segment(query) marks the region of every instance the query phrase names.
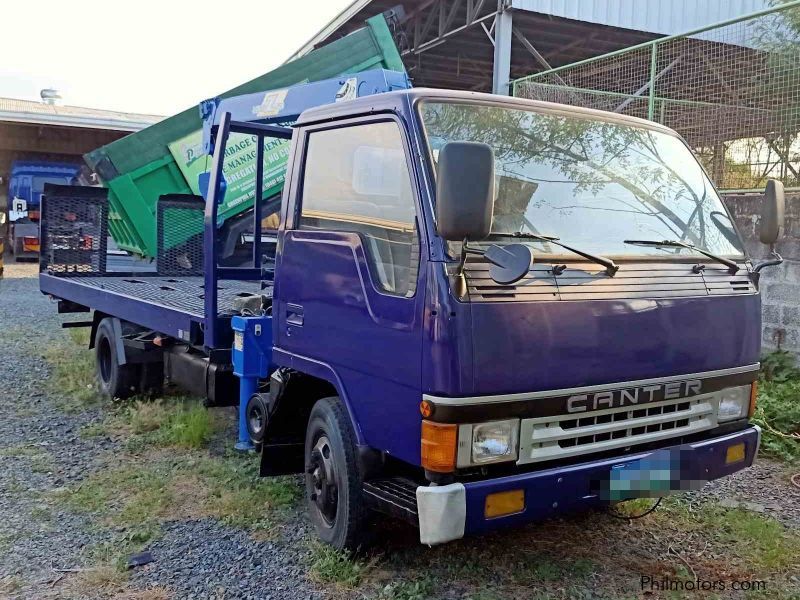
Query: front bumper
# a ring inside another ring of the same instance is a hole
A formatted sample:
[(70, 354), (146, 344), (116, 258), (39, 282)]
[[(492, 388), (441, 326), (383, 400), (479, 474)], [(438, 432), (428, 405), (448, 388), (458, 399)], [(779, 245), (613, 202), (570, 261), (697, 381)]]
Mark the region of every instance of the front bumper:
[[(434, 487), (419, 486), (416, 491), (420, 531), (420, 541), (425, 544), (437, 544), (460, 538), (467, 534), (482, 533), (503, 527), (517, 525), (554, 516), (561, 513), (588, 509), (609, 503), (595, 490), (596, 482), (608, 479), (611, 470), (652, 455), (651, 450), (623, 458), (611, 458), (499, 478)], [(753, 464), (760, 442), (760, 429), (755, 425), (743, 430), (714, 438), (674, 447), (687, 449), (691, 454), (691, 464), (681, 465), (681, 476), (688, 472), (692, 480), (710, 481), (731, 474)], [(521, 511), (504, 516), (489, 518), (485, 517), (486, 500), (489, 494), (522, 489), (524, 493), (524, 506)], [(745, 446), (744, 459), (726, 465), (726, 454), (729, 447), (741, 443)]]

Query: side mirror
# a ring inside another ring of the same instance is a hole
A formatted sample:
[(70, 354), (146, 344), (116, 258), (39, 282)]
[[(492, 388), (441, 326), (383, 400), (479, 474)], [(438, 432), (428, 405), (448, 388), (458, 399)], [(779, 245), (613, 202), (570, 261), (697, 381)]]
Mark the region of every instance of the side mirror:
[(760, 242), (771, 246), (776, 243), (780, 236), (784, 225), (784, 187), (781, 181), (769, 180), (766, 186), (764, 202), (762, 209), (760, 228)]
[(483, 239), (489, 235), (492, 223), (494, 194), (494, 152), (488, 144), (458, 141), (445, 144), (439, 151), (437, 173), (436, 219), (439, 234), (446, 240), (455, 241)]

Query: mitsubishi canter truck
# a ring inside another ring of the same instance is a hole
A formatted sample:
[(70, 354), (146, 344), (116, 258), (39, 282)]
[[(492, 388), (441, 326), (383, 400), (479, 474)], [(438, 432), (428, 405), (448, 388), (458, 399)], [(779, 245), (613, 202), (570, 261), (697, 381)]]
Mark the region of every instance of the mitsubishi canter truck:
[[(205, 105), (207, 149), (214, 155), (199, 216), (204, 224), (200, 272), (118, 273), (107, 270), (101, 253), (72, 260), (66, 246), (48, 242), (49, 231), (65, 236), (64, 205), (80, 202), (82, 227), (103, 228), (107, 209), (102, 191), (52, 187), (44, 206), (41, 290), (59, 299), (62, 312), (89, 312), (101, 387), (114, 396), (165, 376), (200, 392), (212, 403), (240, 403), (240, 449), (255, 447), (261, 454), (261, 475), (303, 473), (310, 516), (321, 539), (341, 549), (360, 545), (368, 511), (377, 509), (417, 525), (422, 543), (431, 544), (636, 497), (657, 497), (694, 488), (752, 465), (759, 445), (760, 430), (749, 422), (755, 407), (761, 332), (759, 273), (781, 257), (753, 265), (718, 193), (684, 141), (669, 128), (622, 115), (513, 98), (446, 90), (406, 89), (363, 95), (355, 83), (352, 96), (304, 111), (291, 128), (259, 120), (257, 103)], [(292, 140), (282, 195), (265, 199), (262, 169), (254, 168), (255, 203), (247, 264), (233, 267), (220, 262), (225, 150), (232, 133), (253, 136), (257, 166), (272, 138)], [(783, 198), (780, 184), (769, 183), (761, 225), (761, 241), (774, 245), (781, 231)], [(272, 214), (274, 243), (261, 243), (262, 224)]]

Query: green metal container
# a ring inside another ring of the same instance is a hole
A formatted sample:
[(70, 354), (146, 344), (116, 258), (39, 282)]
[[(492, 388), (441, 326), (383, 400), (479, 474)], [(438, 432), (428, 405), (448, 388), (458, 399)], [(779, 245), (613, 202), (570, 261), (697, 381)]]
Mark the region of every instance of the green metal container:
[[(147, 257), (156, 257), (156, 205), (160, 195), (173, 193), (196, 193), (196, 182), (187, 182), (172, 154), (176, 143), (202, 128), (198, 109), (193, 107), (87, 154), (83, 157), (109, 190), (109, 231), (119, 247), (130, 252)], [(221, 94), (223, 98), (273, 89), (379, 68), (403, 71), (404, 66), (384, 17), (379, 14), (366, 21), (366, 27), (248, 82)], [(231, 216), (237, 212), (231, 209), (226, 216)], [(242, 205), (240, 210), (246, 210), (250, 205)]]

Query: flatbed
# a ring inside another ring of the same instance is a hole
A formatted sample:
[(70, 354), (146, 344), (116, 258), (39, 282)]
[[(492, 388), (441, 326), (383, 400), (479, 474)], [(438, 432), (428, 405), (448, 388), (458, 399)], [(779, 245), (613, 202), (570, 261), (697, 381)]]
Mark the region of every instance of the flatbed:
[[(204, 298), (204, 279), (199, 276), (162, 276), (156, 273), (109, 273), (101, 275), (84, 277), (61, 277), (42, 274), (42, 291), (58, 297), (67, 297), (75, 301), (84, 300), (89, 306), (97, 306), (101, 296), (108, 304), (131, 303), (132, 310), (173, 315), (178, 312), (185, 318), (199, 322), (203, 322)], [(271, 297), (271, 286), (262, 290), (259, 282), (230, 280), (218, 285), (218, 305), (220, 314), (234, 313), (233, 303), (235, 298), (255, 294), (260, 294)]]

